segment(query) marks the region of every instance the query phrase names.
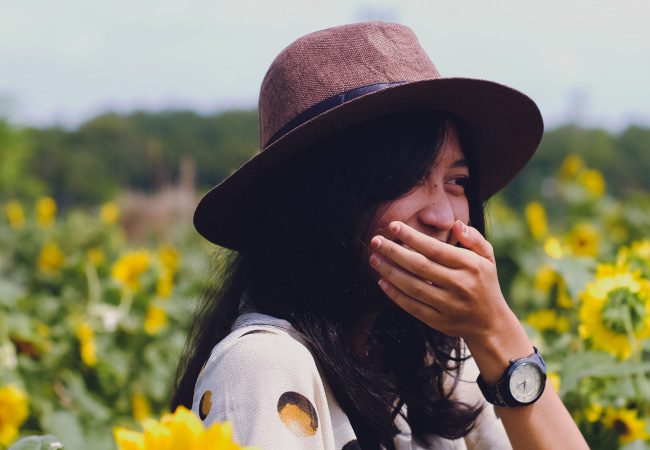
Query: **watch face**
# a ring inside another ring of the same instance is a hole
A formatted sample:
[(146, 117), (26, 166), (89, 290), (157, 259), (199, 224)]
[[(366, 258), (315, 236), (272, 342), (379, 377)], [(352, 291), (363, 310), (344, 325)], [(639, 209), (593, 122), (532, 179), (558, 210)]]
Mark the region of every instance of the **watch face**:
[(510, 391), (515, 400), (521, 403), (529, 403), (534, 401), (539, 395), (543, 387), (543, 380), (542, 375), (538, 367), (534, 364), (526, 362), (515, 368), (511, 375), (509, 382)]

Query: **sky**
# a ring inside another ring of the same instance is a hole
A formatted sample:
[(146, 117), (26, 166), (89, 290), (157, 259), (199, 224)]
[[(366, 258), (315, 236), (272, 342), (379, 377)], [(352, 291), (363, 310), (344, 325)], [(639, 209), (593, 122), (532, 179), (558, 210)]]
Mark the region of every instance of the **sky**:
[(411, 27), (443, 77), (457, 76), (486, 79), (509, 85), (529, 95), (540, 107), (547, 129), (571, 121), (587, 126), (601, 126), (616, 132), (631, 124), (650, 125), (650, 0), (549, 0), (541, 1), (513, 0), (470, 1), (406, 0), (397, 1), (321, 0), (104, 0), (0, 0), (0, 115), (19, 125), (73, 127), (105, 111), (128, 112), (135, 110), (189, 109), (206, 114), (233, 108), (256, 108), (262, 78), (277, 53), (303, 34), (333, 26), (367, 20), (382, 20), (402, 23)]

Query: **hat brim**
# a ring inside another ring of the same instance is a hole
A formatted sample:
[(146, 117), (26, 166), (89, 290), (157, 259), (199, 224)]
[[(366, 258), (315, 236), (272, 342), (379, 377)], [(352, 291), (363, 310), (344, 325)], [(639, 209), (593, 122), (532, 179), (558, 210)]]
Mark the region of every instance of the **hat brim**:
[(535, 102), (526, 95), (515, 89), (492, 81), (468, 78), (442, 78), (423, 80), (397, 85), (363, 95), (326, 111), (293, 129), (247, 161), (238, 169), (204, 195), (197, 204), (193, 219), (196, 230), (209, 241), (218, 245), (237, 250), (243, 249), (247, 231), (254, 228), (241, 225), (254, 221), (252, 205), (255, 199), (255, 189), (259, 189), (278, 166), (304, 147), (350, 126), (385, 114), (416, 109), (430, 109), (447, 111), (461, 117), (474, 132), (475, 144), (480, 155), (480, 198), (485, 200), (508, 184), (530, 159), (541, 141), (544, 126), (542, 116)]

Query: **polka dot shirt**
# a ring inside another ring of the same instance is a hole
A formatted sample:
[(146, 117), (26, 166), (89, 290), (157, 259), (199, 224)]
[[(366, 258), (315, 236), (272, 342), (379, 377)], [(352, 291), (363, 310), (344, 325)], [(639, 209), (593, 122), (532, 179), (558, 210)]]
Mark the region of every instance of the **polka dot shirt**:
[[(290, 322), (259, 313), (248, 312), (241, 315), (233, 325), (231, 333), (215, 346), (200, 372), (195, 386), (192, 410), (201, 418), (206, 427), (216, 421), (230, 421), (233, 427), (234, 439), (242, 445), (253, 446), (265, 450), (349, 450), (360, 449), (350, 422), (338, 404), (321, 374), (313, 357)], [(511, 449), (506, 433), (492, 406), (487, 404), (480, 416), (473, 431), (465, 438), (450, 440), (430, 435), (431, 446), (423, 447), (412, 439), (407, 422), (398, 414), (395, 425), (402, 431), (394, 438), (397, 450), (452, 449), (485, 450), (490, 449)], [(479, 370), (470, 358), (463, 366), (463, 372), (454, 394), (456, 398), (473, 404), (484, 400), (475, 382)]]

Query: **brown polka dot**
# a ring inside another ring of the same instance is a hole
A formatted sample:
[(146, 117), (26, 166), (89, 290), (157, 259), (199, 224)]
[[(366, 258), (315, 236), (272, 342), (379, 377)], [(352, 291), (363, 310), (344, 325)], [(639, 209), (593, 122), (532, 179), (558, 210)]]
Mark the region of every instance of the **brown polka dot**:
[(316, 411), (309, 399), (299, 393), (293, 392), (286, 392), (278, 399), (277, 409), (280, 419), (290, 432), (300, 437), (307, 437), (312, 436), (317, 432), (318, 426), (318, 419)]
[(361, 450), (361, 448), (357, 440), (355, 439), (350, 441), (343, 446), (342, 450)]
[(199, 408), (199, 415), (202, 421), (207, 417), (211, 409), (212, 403), (211, 401), (212, 393), (210, 390), (204, 392), (201, 398)]

